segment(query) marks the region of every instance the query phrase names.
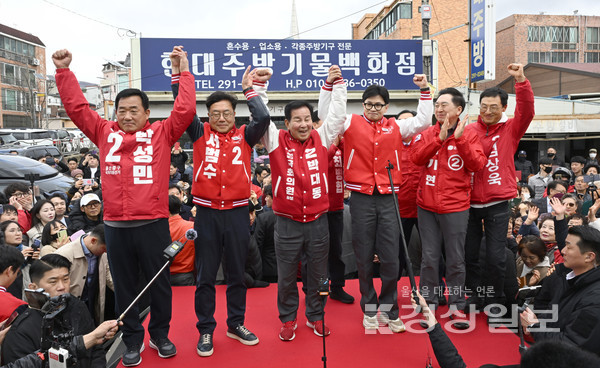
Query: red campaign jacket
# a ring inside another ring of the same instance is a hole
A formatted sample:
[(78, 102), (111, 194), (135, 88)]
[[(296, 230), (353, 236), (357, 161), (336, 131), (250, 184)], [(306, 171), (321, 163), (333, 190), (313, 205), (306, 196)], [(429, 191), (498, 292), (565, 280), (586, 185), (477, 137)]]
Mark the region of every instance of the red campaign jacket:
[(400, 130), (394, 118), (389, 119), (385, 118), (374, 124), (363, 116), (353, 114), (350, 125), (344, 132), (345, 141), (344, 158), (344, 177), (347, 189), (371, 195), (376, 185), (379, 193), (384, 194), (391, 193), (389, 177), (386, 167), (389, 159), (393, 165), (392, 177), (396, 192), (402, 181), (400, 157), (401, 158), (403, 146)]
[(317, 130), (313, 129), (310, 136), (304, 143), (293, 138), (287, 130), (279, 130), (278, 145), (269, 155), (271, 165), (273, 192), (273, 211), (278, 215), (288, 217), (299, 222), (307, 222), (314, 221), (329, 209), (327, 174), (327, 150), (323, 145)]
[(492, 126), (487, 126), (479, 116), (477, 123), (468, 125), (465, 130), (471, 131), (478, 135), (484, 150), (487, 160), (483, 169), (475, 173), (473, 179), (472, 204), (485, 204), (498, 201), (514, 199), (517, 194), (517, 183), (515, 179), (516, 175), (514, 163), (514, 155), (518, 147), (519, 142), (528, 128), (535, 114), (534, 109), (534, 96), (529, 80), (515, 84), (516, 100), (516, 106), (513, 118), (497, 123)]
[(425, 166), (422, 172), (417, 193), (417, 203), (419, 207), (432, 212), (440, 214), (459, 212), (469, 209), (470, 205), (471, 181), (471, 173), (480, 170), (485, 163), (486, 159), (479, 139), (474, 132), (465, 130), (462, 136), (456, 140), (453, 133), (442, 142), (439, 137), (441, 123), (437, 122), (436, 124), (415, 137), (412, 142), (411, 159), (415, 165)]
[(75, 76), (69, 69), (57, 69), (56, 80), (61, 99), (69, 116), (78, 128), (99, 148), (100, 164), (102, 175), (103, 212), (104, 220), (117, 221), (144, 220), (162, 218), (168, 218), (168, 190), (171, 147), (181, 136), (191, 122), (196, 112), (194, 78), (190, 72), (181, 73), (181, 91), (168, 118), (151, 124), (148, 121), (142, 129), (134, 133), (126, 133), (121, 130), (117, 122), (104, 120), (95, 112), (89, 108), (89, 104), (82, 92)]
[(247, 206), (250, 195), (251, 181), (250, 159), (252, 149), (246, 141), (245, 136), (246, 125), (239, 128), (234, 128), (225, 135), (212, 130), (209, 123), (203, 124), (204, 134), (194, 142), (193, 160), (195, 164), (194, 169), (192, 190), (193, 202), (201, 206), (224, 210), (242, 206)]
[(339, 142), (338, 146), (331, 145), (328, 151), (328, 177), (329, 197), (329, 212), (344, 210), (344, 182), (343, 159), (343, 140)]
[(402, 218), (417, 218), (417, 205), (416, 201), (417, 195), (417, 191), (421, 175), (422, 167), (414, 164), (410, 158), (410, 154), (412, 147), (409, 143), (409, 145), (404, 145), (404, 149), (402, 150), (401, 169), (403, 183), (400, 188), (398, 195), (399, 210)]

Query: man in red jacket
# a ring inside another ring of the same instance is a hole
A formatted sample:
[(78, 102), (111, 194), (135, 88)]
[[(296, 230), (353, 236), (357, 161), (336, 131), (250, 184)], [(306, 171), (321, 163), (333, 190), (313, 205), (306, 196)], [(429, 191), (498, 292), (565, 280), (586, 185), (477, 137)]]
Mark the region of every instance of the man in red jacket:
[(307, 267), (306, 324), (317, 336), (330, 335), (330, 329), (322, 322), (323, 305), (318, 294), (319, 280), (327, 278), (327, 263), (329, 248), (329, 231), (327, 214), (329, 207), (329, 190), (327, 182), (328, 158), (327, 151), (340, 132), (345, 118), (346, 104), (346, 86), (339, 67), (334, 65), (329, 70), (327, 80), (332, 86), (332, 106), (322, 126), (313, 130), (312, 105), (305, 101), (293, 101), (285, 106), (285, 123), (288, 130), (279, 130), (272, 121), (262, 141), (269, 154), (273, 180), (273, 211), (277, 215), (274, 238), (278, 273), (278, 294), (277, 301), (280, 320), (283, 324), (278, 337), (283, 341), (289, 341), (295, 338), (299, 298), (296, 278), (299, 260), (306, 260)]
[[(150, 114), (148, 96), (138, 89), (125, 89), (116, 96), (115, 106), (117, 121), (106, 121), (89, 107), (75, 76), (69, 69), (73, 55), (67, 50), (56, 51), (51, 57), (57, 69), (56, 80), (61, 99), (70, 118), (99, 149), (104, 211), (105, 234), (110, 268), (113, 275), (117, 314), (122, 314), (136, 296), (140, 272), (149, 280), (158, 272), (164, 263), (163, 250), (170, 242), (168, 219), (168, 183), (171, 147), (181, 136), (192, 120), (196, 110), (194, 78), (189, 71), (187, 56), (180, 45), (173, 48), (172, 57), (178, 59), (181, 65), (181, 93), (175, 101), (173, 110), (167, 119), (150, 124), (148, 119)], [(157, 278), (150, 288), (150, 305), (152, 312), (148, 328), (150, 336), (150, 347), (157, 350), (160, 357), (167, 358), (176, 355), (176, 347), (168, 338), (172, 308), (172, 293), (169, 281), (169, 272), (166, 268)], [(121, 362), (126, 366), (135, 366), (141, 363), (140, 353), (143, 349), (144, 329), (139, 320), (138, 310), (135, 305), (123, 319), (123, 340), (128, 349)]]
[[(473, 302), (480, 307), (486, 304), (503, 303), (506, 234), (509, 216), (508, 201), (516, 197), (517, 191), (514, 157), (520, 140), (525, 133), (534, 116), (534, 95), (529, 82), (526, 78), (521, 64), (509, 64), (508, 73), (515, 78), (516, 106), (513, 118), (508, 119), (504, 113), (507, 107), (508, 96), (506, 92), (496, 87), (484, 90), (480, 96), (480, 114), (476, 123), (468, 126), (466, 130), (479, 136), (487, 161), (483, 169), (473, 175), (473, 186), (466, 244), (466, 264), (467, 268), (466, 285), (467, 289), (474, 293), (485, 290), (485, 295), (474, 295)], [(482, 219), (485, 228), (486, 250), (485, 264), (479, 265), (479, 250), (483, 234)], [(489, 314), (500, 314), (499, 308), (495, 307)], [(480, 269), (486, 269), (483, 274)], [(482, 281), (482, 274), (486, 275)]]
[(438, 296), (445, 291), (440, 289), (438, 276), (440, 259), (442, 255), (442, 244), (444, 245), (446, 258), (446, 283), (448, 290), (448, 303), (452, 317), (463, 323), (456, 328), (469, 328), (465, 316), (460, 311), (465, 308), (464, 287), (465, 273), (464, 246), (468, 219), (471, 187), (470, 183), (472, 173), (481, 169), (485, 163), (485, 156), (479, 139), (475, 133), (465, 130), (466, 118), (460, 122), (459, 116), (464, 111), (465, 101), (462, 93), (452, 87), (440, 91), (435, 107), (436, 124), (414, 138), (412, 144), (411, 159), (417, 165), (423, 166), (417, 196), (419, 227), (422, 243), (422, 257), (420, 279), (421, 294), (435, 308), (438, 303)]

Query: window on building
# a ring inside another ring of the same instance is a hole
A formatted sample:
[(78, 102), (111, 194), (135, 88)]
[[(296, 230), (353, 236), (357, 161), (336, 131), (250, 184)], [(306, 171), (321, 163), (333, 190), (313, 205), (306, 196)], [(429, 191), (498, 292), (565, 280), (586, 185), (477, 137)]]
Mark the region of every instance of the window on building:
[(548, 52), (528, 52), (528, 63), (575, 63), (579, 62), (578, 52), (569, 52), (553, 51)]
[(8, 84), (12, 84), (14, 85), (16, 81), (16, 69), (14, 65), (7, 64), (3, 64), (4, 68), (2, 78), (2, 82)]
[(587, 63), (600, 63), (600, 53), (598, 52), (587, 52), (585, 53), (584, 62)]
[(390, 34), (396, 30), (396, 24), (399, 19), (412, 19), (412, 2), (401, 2), (396, 5), (376, 26), (374, 26), (370, 32), (368, 32), (364, 39), (378, 39), (380, 36), (385, 34), (386, 36)]
[(17, 99), (18, 91), (7, 89), (2, 89), (2, 106), (4, 110), (8, 110), (17, 111)]
[(600, 27), (587, 27), (586, 30), (586, 49), (589, 50), (600, 50)]
[(577, 49), (578, 37), (578, 27), (558, 26), (528, 26), (528, 42), (550, 42), (552, 49), (567, 50), (573, 50)]

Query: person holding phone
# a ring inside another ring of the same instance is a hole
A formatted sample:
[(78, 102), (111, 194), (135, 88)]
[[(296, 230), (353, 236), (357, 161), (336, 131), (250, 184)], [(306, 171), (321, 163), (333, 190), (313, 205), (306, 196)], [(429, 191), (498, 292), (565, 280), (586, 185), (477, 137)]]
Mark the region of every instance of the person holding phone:
[(67, 227), (61, 222), (57, 220), (53, 220), (45, 225), (42, 234), (41, 242), (42, 246), (40, 250), (40, 257), (54, 252), (61, 247), (69, 242), (69, 238), (67, 234)]
[(183, 175), (185, 171), (185, 164), (188, 160), (188, 156), (186, 152), (182, 149), (180, 143), (176, 142), (173, 147), (171, 153), (171, 162), (175, 167), (180, 174)]

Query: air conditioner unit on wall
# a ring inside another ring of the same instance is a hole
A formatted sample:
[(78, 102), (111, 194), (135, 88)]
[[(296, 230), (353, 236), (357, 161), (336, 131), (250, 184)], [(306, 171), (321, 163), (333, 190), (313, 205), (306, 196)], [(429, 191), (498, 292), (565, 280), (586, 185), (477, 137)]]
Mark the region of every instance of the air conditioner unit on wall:
[(35, 66), (39, 66), (40, 65), (40, 61), (36, 58), (33, 58), (31, 64)]

